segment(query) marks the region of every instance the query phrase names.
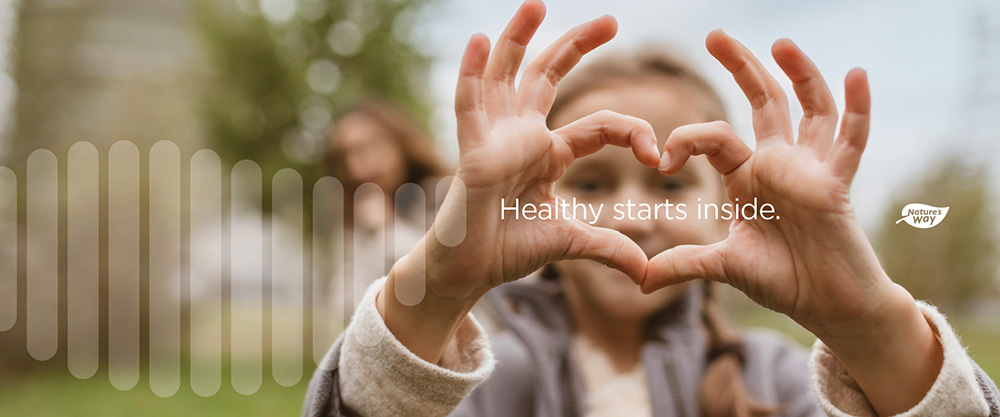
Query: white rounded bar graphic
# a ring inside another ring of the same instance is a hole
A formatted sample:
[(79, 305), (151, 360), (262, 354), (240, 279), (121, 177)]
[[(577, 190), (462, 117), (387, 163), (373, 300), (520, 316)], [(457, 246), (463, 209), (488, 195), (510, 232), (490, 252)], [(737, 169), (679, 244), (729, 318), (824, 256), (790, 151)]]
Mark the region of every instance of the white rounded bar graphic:
[(401, 186), (396, 192), (394, 200), (394, 208), (393, 233), (392, 237), (394, 254), (393, 259), (399, 259), (405, 256), (410, 256), (413, 264), (418, 266), (421, 272), (418, 277), (401, 281), (395, 287), (394, 295), (401, 304), (408, 306), (414, 306), (424, 299), (425, 293), (426, 267), (425, 252), (413, 249), (427, 230), (427, 198), (426, 193), (422, 187), (414, 183), (408, 183)]
[(223, 248), (222, 171), (219, 155), (210, 150), (200, 150), (192, 156), (190, 164), (190, 244), (190, 374), (192, 390), (198, 395), (206, 397), (216, 394), (221, 386), (222, 367), (223, 315)]
[(323, 177), (317, 181), (313, 188), (312, 255), (312, 343), (313, 361), (318, 366), (323, 366), (323, 358), (341, 330), (346, 327), (346, 322), (350, 312), (345, 311), (344, 297), (345, 263), (344, 192), (343, 185), (334, 177)]
[(27, 227), (27, 238), (26, 242), (27, 258), (26, 280), (27, 298), (26, 320), (27, 330), (27, 350), (33, 358), (44, 361), (53, 358), (58, 347), (58, 194), (57, 159), (51, 151), (40, 149), (31, 153), (27, 162), (27, 211), (26, 215)]
[(271, 330), (272, 375), (275, 381), (282, 386), (293, 386), (301, 380), (303, 373), (303, 346), (304, 332), (303, 317), (305, 301), (304, 284), (305, 264), (303, 242), (303, 179), (295, 170), (286, 168), (279, 171), (274, 175), (272, 182), (271, 241)]
[(140, 362), (140, 189), (139, 151), (132, 142), (120, 141), (111, 146), (108, 159), (108, 344), (109, 378), (113, 386), (121, 390), (129, 390), (138, 383)]
[(240, 394), (249, 395), (257, 391), (262, 383), (263, 303), (264, 267), (262, 205), (262, 171), (257, 163), (247, 160), (236, 163), (231, 172), (231, 199), (230, 222), (231, 237), (230, 268), (231, 378), (234, 389)]
[(99, 368), (99, 301), (100, 297), (99, 276), (99, 207), (100, 203), (99, 174), (99, 155), (95, 146), (87, 142), (78, 142), (69, 149), (67, 161), (67, 357), (69, 370), (75, 377), (83, 379), (92, 377)]
[(180, 151), (174, 143), (167, 141), (159, 141), (151, 148), (149, 158), (149, 286), (149, 382), (152, 390), (157, 396), (168, 397), (176, 393), (180, 387), (181, 323), (180, 299), (181, 295), (181, 212)]

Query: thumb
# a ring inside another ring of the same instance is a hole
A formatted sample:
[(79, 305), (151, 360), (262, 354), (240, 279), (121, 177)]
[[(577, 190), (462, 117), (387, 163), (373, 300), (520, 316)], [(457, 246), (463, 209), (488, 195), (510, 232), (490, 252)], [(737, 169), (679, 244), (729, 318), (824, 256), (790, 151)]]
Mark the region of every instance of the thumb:
[(664, 287), (695, 279), (709, 279), (726, 283), (727, 279), (724, 250), (726, 246), (724, 242), (719, 242), (709, 245), (681, 245), (667, 250), (653, 257), (648, 263), (644, 278), (640, 283), (641, 289), (644, 293), (648, 294)]
[(641, 283), (645, 273), (648, 258), (639, 246), (625, 235), (615, 230), (587, 225), (578, 221), (570, 223), (568, 234), (568, 245), (564, 254), (559, 260), (576, 259), (587, 259), (594, 260), (625, 273), (637, 284)]

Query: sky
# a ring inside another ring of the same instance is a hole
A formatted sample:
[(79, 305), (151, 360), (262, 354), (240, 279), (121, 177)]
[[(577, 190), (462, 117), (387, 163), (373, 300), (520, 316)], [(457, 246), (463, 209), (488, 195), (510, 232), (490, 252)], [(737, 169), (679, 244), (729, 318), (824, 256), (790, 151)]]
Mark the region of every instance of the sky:
[[(1000, 3), (985, 1), (868, 1), (852, 0), (833, 2), (777, 0), (740, 1), (650, 0), (547, 0), (547, 16), (527, 52), (526, 61), (537, 55), (544, 47), (573, 26), (607, 13), (619, 19), (619, 36), (595, 52), (626, 48), (649, 41), (666, 42), (680, 47), (693, 57), (726, 100), (732, 124), (748, 144), (753, 142), (749, 105), (729, 74), (704, 49), (704, 38), (713, 28), (721, 28), (748, 46), (778, 78), (792, 99), (792, 116), (796, 121), (801, 115), (788, 82), (770, 56), (770, 45), (782, 36), (792, 39), (814, 60), (829, 84), (839, 106), (843, 110), (843, 78), (852, 67), (863, 67), (869, 75), (873, 98), (873, 119), (870, 140), (852, 191), (852, 200), (862, 224), (870, 231), (882, 226), (882, 215), (894, 190), (917, 180), (942, 155), (952, 152), (975, 160), (1000, 159), (1000, 147), (993, 141), (971, 139), (976, 131), (1000, 132), (1000, 113), (991, 113), (992, 124), (977, 124), (978, 130), (972, 129), (970, 121), (976, 113), (970, 104), (980, 84), (973, 83), (977, 68), (985, 67), (1000, 75), (1000, 56), (983, 57), (975, 40), (975, 17), (978, 12), (992, 18), (1000, 45)], [(437, 106), (434, 128), (452, 156), (457, 154), (452, 107), (455, 81), (464, 46), (473, 33), (483, 32), (494, 41), (521, 2), (513, 0), (444, 0), (422, 12), (416, 31), (418, 38), (433, 59), (430, 90)]]

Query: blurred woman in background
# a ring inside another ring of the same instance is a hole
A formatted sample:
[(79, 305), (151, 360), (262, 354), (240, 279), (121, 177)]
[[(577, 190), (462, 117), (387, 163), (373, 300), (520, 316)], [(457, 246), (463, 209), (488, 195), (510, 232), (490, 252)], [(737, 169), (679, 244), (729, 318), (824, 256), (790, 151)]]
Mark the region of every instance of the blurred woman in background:
[[(433, 192), (438, 180), (449, 172), (435, 151), (433, 140), (423, 125), (398, 105), (384, 99), (372, 97), (362, 100), (335, 119), (329, 139), (325, 163), (327, 173), (340, 181), (344, 188), (345, 242), (345, 306), (349, 311), (371, 281), (386, 274), (395, 260), (394, 253), (407, 253), (425, 234), (434, 203)], [(407, 183), (418, 186), (404, 187)]]

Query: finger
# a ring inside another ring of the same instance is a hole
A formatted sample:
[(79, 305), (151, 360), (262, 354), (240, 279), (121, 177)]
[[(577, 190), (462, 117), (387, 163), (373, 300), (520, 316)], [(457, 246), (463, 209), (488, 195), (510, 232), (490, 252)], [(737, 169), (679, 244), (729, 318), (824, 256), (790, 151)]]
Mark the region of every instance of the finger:
[(471, 141), (481, 139), (488, 127), (483, 100), (483, 78), (490, 47), (489, 42), (485, 35), (475, 34), (469, 41), (461, 63), (459, 79), (456, 90), (455, 109), (457, 118), (458, 136), (460, 148)]
[(539, 56), (528, 65), (518, 90), (517, 107), (520, 114), (533, 111), (546, 116), (554, 100), (558, 82), (577, 64), (584, 55), (613, 38), (617, 32), (617, 22), (613, 17), (606, 15), (570, 30), (542, 52)]
[(687, 125), (676, 128), (667, 139), (658, 169), (666, 175), (672, 175), (677, 173), (692, 155), (706, 155), (710, 163), (720, 174), (725, 175), (735, 170), (750, 158), (753, 152), (737, 135), (728, 123), (721, 121)]
[(564, 255), (558, 260), (581, 259), (588, 259), (593, 260), (620, 271), (629, 276), (636, 284), (640, 284), (643, 280), (648, 259), (640, 247), (633, 241), (620, 232), (611, 229), (589, 226), (579, 221), (573, 221), (568, 224), (567, 236), (569, 237)]
[(575, 158), (579, 158), (596, 152), (606, 145), (611, 145), (631, 148), (638, 161), (649, 167), (656, 167), (660, 160), (657, 150), (656, 137), (651, 125), (644, 120), (634, 117), (628, 116), (605, 110), (584, 117), (554, 131), (555, 134), (562, 138), (572, 151)]
[(711, 54), (731, 73), (749, 101), (753, 110), (753, 125), (757, 141), (761, 143), (778, 138), (792, 145), (792, 132), (787, 99), (781, 87), (760, 62), (746, 47), (717, 28), (709, 34), (706, 40), (706, 46)]
[(852, 180), (857, 170), (868, 139), (870, 124), (871, 103), (869, 85), (865, 71), (859, 68), (854, 68), (848, 73), (845, 79), (846, 108), (843, 118), (839, 135), (832, 148), (829, 160), (836, 174), (848, 182)]
[(817, 67), (791, 40), (782, 39), (775, 42), (772, 48), (772, 53), (777, 63), (793, 83), (793, 88), (803, 110), (803, 117), (799, 126), (798, 143), (815, 149), (820, 158), (825, 158), (833, 140), (838, 117), (836, 104), (828, 86)]
[(706, 246), (692, 245), (681, 245), (667, 250), (655, 256), (648, 262), (645, 275), (640, 285), (643, 292), (647, 294), (664, 287), (695, 279), (709, 279), (721, 282), (727, 282), (725, 267), (724, 242), (720, 242)]
[(495, 46), (486, 69), (487, 81), (509, 84), (512, 86), (515, 78), (524, 56), (527, 44), (533, 36), (544, 18), (545, 12), (545, 5), (539, 0), (528, 0), (523, 3), (502, 33)]

